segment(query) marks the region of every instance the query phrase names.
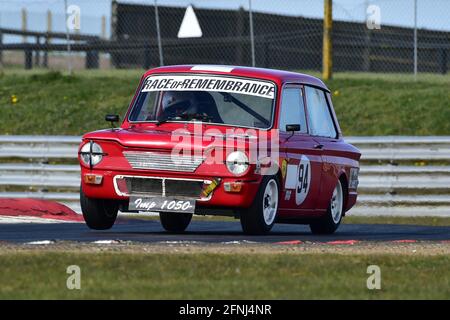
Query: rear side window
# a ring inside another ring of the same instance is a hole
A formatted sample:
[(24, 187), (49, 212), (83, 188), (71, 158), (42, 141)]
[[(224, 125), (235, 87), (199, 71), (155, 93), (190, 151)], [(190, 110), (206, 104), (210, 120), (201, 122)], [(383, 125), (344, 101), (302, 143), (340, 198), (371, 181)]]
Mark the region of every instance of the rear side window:
[(307, 131), (306, 120), (303, 100), (301, 86), (288, 86), (283, 89), (281, 100), (281, 109), (280, 114), (279, 127), (280, 131), (286, 131), (286, 125), (293, 124), (300, 124), (300, 133), (306, 133)]
[(325, 137), (336, 138), (337, 134), (332, 118), (326, 99), (325, 92), (322, 90), (311, 87), (305, 86), (305, 90), (307, 106), (307, 113), (311, 135)]

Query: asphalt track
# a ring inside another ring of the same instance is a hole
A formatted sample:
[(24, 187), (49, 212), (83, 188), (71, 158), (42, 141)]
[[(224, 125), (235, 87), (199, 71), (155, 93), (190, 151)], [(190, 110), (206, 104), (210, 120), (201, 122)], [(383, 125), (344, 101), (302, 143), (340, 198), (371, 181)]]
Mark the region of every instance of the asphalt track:
[(381, 224), (342, 224), (335, 234), (323, 236), (312, 235), (308, 226), (279, 224), (274, 226), (270, 234), (263, 236), (249, 236), (242, 234), (240, 223), (232, 221), (192, 221), (185, 234), (169, 234), (164, 231), (158, 220), (145, 220), (123, 219), (117, 221), (112, 229), (104, 231), (89, 230), (84, 223), (39, 223), (0, 224), (0, 241), (22, 243), (47, 240), (66, 241), (89, 242), (104, 240), (116, 240), (152, 243), (163, 242), (183, 242), (181, 241), (208, 243), (231, 243), (248, 241), (263, 243), (271, 243), (297, 241), (323, 242), (353, 240), (366, 241), (401, 241), (405, 240), (428, 241), (450, 241), (450, 226), (385, 225)]

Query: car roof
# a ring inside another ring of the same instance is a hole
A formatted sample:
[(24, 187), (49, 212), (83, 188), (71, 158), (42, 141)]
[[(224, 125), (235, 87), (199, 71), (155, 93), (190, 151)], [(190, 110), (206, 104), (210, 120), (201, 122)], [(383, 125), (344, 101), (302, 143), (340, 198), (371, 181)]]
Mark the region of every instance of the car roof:
[(222, 65), (174, 65), (170, 66), (164, 66), (148, 70), (144, 75), (144, 77), (152, 74), (167, 73), (186, 73), (209, 74), (213, 74), (228, 75), (264, 79), (273, 81), (278, 84), (281, 85), (288, 82), (293, 82), (307, 84), (325, 89), (325, 90), (330, 91), (323, 82), (323, 81), (313, 76), (305, 74), (288, 71), (262, 68), (239, 66)]

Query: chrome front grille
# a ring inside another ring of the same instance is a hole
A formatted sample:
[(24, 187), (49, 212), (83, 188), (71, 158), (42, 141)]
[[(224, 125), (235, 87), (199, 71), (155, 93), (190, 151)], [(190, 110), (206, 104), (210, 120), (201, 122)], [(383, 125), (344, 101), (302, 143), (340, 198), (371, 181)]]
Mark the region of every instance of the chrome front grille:
[[(201, 192), (205, 181), (201, 180), (183, 180), (164, 178), (136, 177), (124, 176), (116, 176), (115, 179), (118, 190), (121, 194), (146, 196), (167, 197), (182, 199), (188, 198), (191, 199), (200, 199)], [(121, 190), (117, 181), (124, 178), (126, 186), (126, 190)]]
[(137, 169), (156, 170), (169, 171), (190, 172), (194, 172), (201, 163), (203, 162), (204, 158), (196, 156), (177, 156), (170, 154), (172, 153), (155, 152), (125, 151), (127, 152), (122, 152), (128, 161), (132, 168)]
[(162, 184), (163, 180), (161, 179), (152, 179), (134, 178), (129, 177), (125, 178), (127, 189), (129, 194), (144, 194), (156, 196), (162, 196), (163, 190)]

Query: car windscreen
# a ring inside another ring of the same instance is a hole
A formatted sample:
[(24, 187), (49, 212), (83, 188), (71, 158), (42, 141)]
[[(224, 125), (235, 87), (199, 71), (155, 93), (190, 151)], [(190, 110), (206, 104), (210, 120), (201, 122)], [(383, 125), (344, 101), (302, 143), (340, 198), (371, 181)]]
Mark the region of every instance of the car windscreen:
[(153, 121), (159, 123), (171, 121), (199, 121), (212, 123), (265, 129), (271, 127), (273, 115), (275, 91), (275, 84), (265, 80), (232, 77), (203, 75), (154, 75), (146, 78), (143, 82), (129, 117), (130, 122), (149, 122)]

